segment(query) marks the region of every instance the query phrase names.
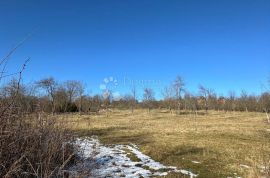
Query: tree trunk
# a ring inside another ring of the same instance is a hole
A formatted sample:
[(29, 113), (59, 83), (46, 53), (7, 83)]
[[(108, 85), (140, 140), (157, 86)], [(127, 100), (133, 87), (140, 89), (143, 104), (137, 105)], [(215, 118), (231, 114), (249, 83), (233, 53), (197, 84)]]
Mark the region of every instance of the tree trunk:
[(55, 107), (56, 109), (55, 105), (55, 104), (56, 103), (52, 102), (52, 115), (56, 114), (55, 113)]
[(179, 101), (178, 103), (178, 115), (180, 115), (180, 105), (181, 105)]
[(80, 102), (79, 113), (81, 116), (82, 112), (82, 96), (80, 96)]
[(197, 114), (197, 109), (195, 109), (195, 129), (197, 132), (197, 124), (198, 126), (197, 120), (198, 112)]
[(106, 117), (108, 117), (109, 116), (108, 111), (109, 113), (108, 108), (107, 106), (106, 111)]
[(134, 112), (134, 105), (132, 104), (131, 109), (132, 115)]
[(270, 120), (269, 115), (266, 109), (265, 111), (268, 123), (270, 124)]
[(171, 114), (173, 114), (171, 106), (169, 106), (170, 115)]

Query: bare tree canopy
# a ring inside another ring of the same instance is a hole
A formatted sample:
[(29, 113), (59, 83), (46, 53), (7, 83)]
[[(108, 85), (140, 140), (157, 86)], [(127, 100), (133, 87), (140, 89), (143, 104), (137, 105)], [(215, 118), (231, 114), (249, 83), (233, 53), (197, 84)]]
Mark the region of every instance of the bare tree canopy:
[(184, 91), (184, 88), (185, 84), (183, 78), (179, 76), (178, 75), (173, 83), (173, 87), (175, 91), (175, 97), (177, 101), (178, 114), (180, 114), (181, 105), (182, 95)]
[(150, 88), (146, 88), (144, 89), (143, 100), (146, 101), (153, 101), (154, 99), (154, 91)]
[(69, 98), (69, 102), (71, 102), (75, 100), (77, 96), (78, 98), (80, 95), (81, 90), (83, 89), (83, 85), (82, 82), (74, 80), (69, 80), (65, 82), (64, 83), (64, 88), (65, 88)]
[(150, 88), (145, 88), (144, 90), (143, 97), (143, 101), (148, 108), (148, 111), (149, 113), (152, 107), (153, 101), (155, 100), (154, 95), (154, 91)]
[(184, 93), (184, 88), (185, 84), (183, 78), (179, 76), (177, 76), (173, 83), (173, 86), (175, 90), (175, 95), (176, 99), (181, 99), (181, 95), (183, 91)]
[(204, 107), (206, 112), (208, 111), (209, 107), (209, 103), (210, 97), (214, 95), (214, 94), (213, 90), (212, 90), (201, 85), (199, 85), (199, 93), (201, 97), (201, 98), (204, 102)]
[(52, 107), (52, 113), (56, 112), (55, 111), (56, 104), (55, 101), (56, 93), (58, 85), (58, 84), (54, 78), (52, 77), (48, 77), (50, 78), (41, 79), (41, 80), (37, 82), (37, 86), (45, 90), (45, 91), (49, 97), (51, 101)]

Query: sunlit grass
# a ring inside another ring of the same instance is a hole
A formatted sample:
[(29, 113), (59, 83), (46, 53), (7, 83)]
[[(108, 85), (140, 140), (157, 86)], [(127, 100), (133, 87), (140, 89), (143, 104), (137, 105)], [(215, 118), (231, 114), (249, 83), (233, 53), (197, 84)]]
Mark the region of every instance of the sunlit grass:
[[(234, 112), (210, 111), (206, 114), (202, 111), (196, 116), (191, 112), (184, 113), (180, 115), (172, 114), (165, 110), (154, 110), (149, 114), (147, 110), (136, 110), (133, 114), (128, 110), (112, 110), (107, 118), (106, 114), (94, 115), (61, 115), (57, 117), (68, 124), (71, 129), (77, 132), (81, 136), (85, 135), (89, 136), (93, 135), (97, 135), (104, 144), (126, 144), (133, 143), (137, 144), (144, 153), (150, 156), (157, 161), (171, 166), (175, 166), (192, 171), (200, 175), (200, 177), (236, 177), (236, 175), (245, 177), (252, 176), (253, 169), (246, 168), (240, 165), (246, 165), (253, 167), (255, 163), (258, 164), (262, 159), (262, 153), (270, 154), (270, 125), (266, 123), (265, 115), (261, 113)], [(171, 175), (167, 177), (177, 177), (177, 175)]]

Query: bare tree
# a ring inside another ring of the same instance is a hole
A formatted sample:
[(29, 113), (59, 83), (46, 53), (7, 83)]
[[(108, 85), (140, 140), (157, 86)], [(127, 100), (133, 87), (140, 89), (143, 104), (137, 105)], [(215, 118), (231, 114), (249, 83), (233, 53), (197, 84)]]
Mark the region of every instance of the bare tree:
[(230, 109), (231, 111), (235, 111), (236, 107), (235, 101), (236, 99), (235, 92), (234, 91), (230, 91), (229, 94), (229, 98), (228, 99), (229, 105), (227, 109)]
[(197, 110), (196, 107), (196, 98), (191, 94), (188, 92), (186, 92), (184, 96), (185, 104), (187, 109), (193, 111), (193, 110), (196, 111)]
[(111, 103), (112, 99), (112, 91), (110, 90), (105, 90), (103, 93), (103, 106), (105, 107), (106, 113), (106, 117), (108, 117), (109, 107)]
[[(270, 118), (268, 112), (269, 114), (270, 108), (270, 92), (267, 87), (267, 92), (265, 92), (262, 94), (261, 95), (259, 102), (262, 108), (262, 109), (266, 114), (267, 120), (270, 125)], [(270, 77), (268, 81), (269, 85), (270, 87)]]
[(137, 101), (137, 96), (136, 87), (134, 84), (131, 88), (131, 112), (134, 113), (134, 109)]
[(92, 105), (92, 109), (93, 111), (98, 112), (100, 110), (102, 103), (102, 97), (100, 95), (96, 95), (92, 97), (92, 103), (91, 101)]
[(148, 112), (150, 113), (151, 107), (151, 105), (154, 100), (154, 91), (150, 88), (146, 88), (144, 89), (143, 100), (145, 104), (146, 104), (148, 108)]
[(69, 100), (69, 104), (70, 103), (74, 101), (77, 96), (78, 98), (79, 92), (79, 88), (81, 84), (81, 82), (74, 80), (69, 80), (65, 82), (64, 83), (64, 88), (65, 88), (68, 95)]
[(248, 99), (248, 95), (246, 91), (242, 90), (241, 92), (240, 103), (240, 107), (243, 112), (244, 109), (247, 113), (248, 111), (248, 106), (247, 108)]
[(53, 115), (55, 113), (56, 105), (55, 106), (56, 102), (56, 93), (58, 85), (58, 84), (55, 80), (54, 78), (50, 77), (48, 78), (46, 78), (41, 80), (37, 82), (38, 87), (39, 87), (45, 90), (45, 91), (49, 97), (51, 102), (52, 107), (52, 111)]
[(79, 112), (81, 115), (83, 104), (83, 98), (84, 94), (85, 86), (82, 82), (78, 82), (77, 85), (77, 89), (79, 96), (79, 102), (80, 100), (79, 104), (80, 102), (79, 107)]
[(165, 103), (169, 110), (172, 115), (172, 108), (174, 96), (173, 91), (173, 87), (166, 87), (162, 92), (162, 94), (164, 98)]
[(204, 102), (204, 107), (207, 114), (209, 107), (209, 100), (211, 96), (212, 92), (211, 89), (209, 89), (201, 85), (199, 87), (199, 92), (201, 96), (201, 98), (202, 98)]
[(193, 116), (195, 123), (195, 129), (197, 132), (197, 127), (198, 123), (197, 122), (198, 113), (197, 109), (198, 111), (197, 102), (197, 98), (191, 94), (187, 92), (186, 92), (184, 97), (186, 106), (188, 109), (192, 111), (194, 118)]
[(72, 105), (72, 102), (73, 104), (78, 97), (79, 99), (79, 103), (77, 107), (78, 107), (80, 114), (81, 114), (82, 103), (82, 99), (84, 91), (84, 86), (82, 82), (74, 80), (69, 80), (64, 83), (64, 87), (67, 93), (68, 97), (68, 105)]
[(266, 92), (262, 94), (259, 101), (260, 105), (261, 105), (262, 111), (266, 113), (266, 115), (268, 123), (270, 123), (269, 113), (268, 115), (270, 108), (270, 93), (268, 92)]
[(70, 111), (70, 105), (69, 101), (68, 97), (69, 99), (66, 89), (62, 86), (60, 85), (55, 92), (54, 97), (55, 112), (65, 112)]
[(208, 101), (209, 105), (208, 103), (210, 109), (217, 110), (218, 110), (218, 102), (217, 95), (213, 89), (209, 89), (208, 97)]
[(184, 92), (184, 88), (185, 84), (183, 78), (179, 76), (177, 76), (173, 84), (173, 87), (175, 91), (175, 97), (177, 101), (178, 114), (180, 114), (180, 110), (182, 97), (182, 93)]

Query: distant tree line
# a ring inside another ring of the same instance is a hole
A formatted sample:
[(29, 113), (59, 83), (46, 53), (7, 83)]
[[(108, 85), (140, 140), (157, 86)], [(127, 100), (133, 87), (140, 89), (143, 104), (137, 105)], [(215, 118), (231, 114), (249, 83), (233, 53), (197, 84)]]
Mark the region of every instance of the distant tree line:
[[(244, 90), (239, 97), (234, 92), (230, 92), (228, 96), (218, 96), (213, 90), (201, 85), (198, 88), (198, 95), (192, 95), (185, 87), (184, 81), (179, 75), (173, 83), (162, 91), (163, 99), (161, 100), (156, 100), (154, 91), (150, 88), (144, 88), (142, 99), (139, 103), (136, 86), (132, 86), (130, 93), (118, 100), (112, 100), (110, 91), (105, 95), (96, 95), (92, 96), (85, 93), (85, 86), (82, 82), (74, 80), (70, 80), (63, 82), (58, 82), (53, 78), (51, 77), (40, 80), (30, 85), (22, 85), (20, 88), (18, 93), (19, 97), (16, 97), (16, 105), (24, 112), (30, 113), (38, 110), (38, 111), (55, 113), (76, 112), (85, 113), (98, 112), (112, 108), (125, 109), (130, 109), (132, 113), (137, 108), (146, 108), (149, 112), (153, 109), (160, 108), (167, 109), (171, 112), (179, 113), (184, 110), (194, 111), (203, 110), (206, 112), (209, 110), (226, 111), (237, 111), (262, 112), (269, 113), (270, 109), (270, 91), (268, 90), (257, 96), (248, 94)], [(1, 87), (1, 94), (0, 98), (2, 101), (9, 100), (17, 93), (17, 82), (15, 79)]]

